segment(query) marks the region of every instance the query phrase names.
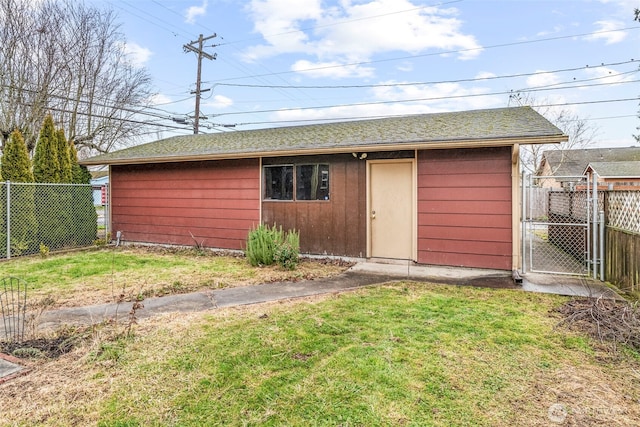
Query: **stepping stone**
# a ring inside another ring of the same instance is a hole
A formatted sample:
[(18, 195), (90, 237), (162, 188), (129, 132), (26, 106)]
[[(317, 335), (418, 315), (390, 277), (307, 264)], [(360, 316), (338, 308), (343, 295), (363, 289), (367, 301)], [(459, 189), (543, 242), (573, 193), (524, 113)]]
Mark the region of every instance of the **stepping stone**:
[(10, 380), (16, 377), (24, 374), (28, 372), (28, 369), (20, 365), (20, 361), (16, 358), (12, 356), (0, 353), (0, 384)]

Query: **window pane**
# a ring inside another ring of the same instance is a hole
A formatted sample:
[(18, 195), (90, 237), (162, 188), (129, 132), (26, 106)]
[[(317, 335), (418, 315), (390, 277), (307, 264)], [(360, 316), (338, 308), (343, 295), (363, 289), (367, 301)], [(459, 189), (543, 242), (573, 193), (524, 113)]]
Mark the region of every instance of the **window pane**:
[(329, 200), (329, 165), (323, 164), (317, 164), (313, 165), (296, 165), (296, 200)]
[(293, 166), (268, 166), (264, 168), (264, 200), (293, 200)]

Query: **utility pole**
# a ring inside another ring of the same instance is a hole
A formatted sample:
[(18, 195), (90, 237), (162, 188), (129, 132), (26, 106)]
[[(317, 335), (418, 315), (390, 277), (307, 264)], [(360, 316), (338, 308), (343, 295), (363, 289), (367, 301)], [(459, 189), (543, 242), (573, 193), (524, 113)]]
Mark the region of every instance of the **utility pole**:
[[(191, 92), (191, 93), (196, 95), (195, 106), (194, 134), (198, 134), (199, 129), (200, 107), (200, 93), (208, 90), (201, 91), (201, 66), (203, 57), (210, 60), (215, 60), (217, 56), (214, 52), (213, 56), (203, 50), (203, 45), (204, 41), (214, 38), (218, 35), (214, 34), (205, 38), (201, 33), (197, 41), (192, 41), (188, 44), (183, 45), (184, 52), (194, 52), (198, 55), (197, 71), (196, 90)], [(215, 45), (211, 46), (215, 48)]]

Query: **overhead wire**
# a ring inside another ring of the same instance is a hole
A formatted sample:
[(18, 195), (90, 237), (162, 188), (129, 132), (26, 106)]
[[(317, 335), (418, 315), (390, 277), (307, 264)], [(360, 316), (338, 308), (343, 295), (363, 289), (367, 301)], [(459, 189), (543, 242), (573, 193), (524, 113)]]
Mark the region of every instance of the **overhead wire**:
[[(284, 85), (245, 85), (226, 83), (227, 81), (251, 78), (277, 77), (281, 79), (283, 74), (293, 73), (298, 71), (271, 72), (266, 74), (249, 75), (241, 77), (221, 79), (215, 84), (220, 86), (259, 87), (277, 89), (301, 89), (352, 88), (396, 87), (425, 84), (473, 82), (493, 79), (522, 77), (550, 73), (554, 71), (547, 71), (506, 76), (491, 76), (479, 78), (454, 80), (437, 82), (401, 83), (369, 85), (302, 86)], [(413, 55), (395, 58), (387, 58), (376, 60), (310, 68), (301, 72), (386, 62), (438, 55), (457, 53), (543, 42), (578, 37), (583, 37), (621, 31), (634, 30), (640, 27), (629, 27), (619, 29), (552, 37), (499, 44), (482, 47)], [(251, 114), (312, 109), (326, 109), (330, 108), (393, 103), (401, 103), (462, 98), (473, 96), (487, 96), (508, 94), (512, 92), (498, 92), (482, 94), (471, 94), (463, 95), (373, 102), (309, 107), (231, 112), (211, 115), (214, 117), (237, 114)], [(127, 12), (163, 29), (176, 36), (181, 34), (147, 19), (135, 13)], [(171, 120), (171, 117), (161, 117), (159, 113), (125, 110), (137, 114), (146, 114), (150, 117), (165, 120)], [(137, 7), (128, 4), (126, 5), (152, 17), (159, 22), (166, 22)], [(598, 65), (590, 68), (620, 65), (636, 61), (632, 60), (616, 63)], [(556, 70), (556, 72), (575, 71), (588, 68), (588, 66), (562, 70)], [(388, 14), (400, 13), (438, 5), (432, 5), (403, 11), (392, 12)], [(174, 113), (167, 112), (155, 107), (146, 107), (150, 109), (155, 109), (169, 115), (181, 115)], [(347, 20), (325, 25), (327, 26), (345, 24), (352, 21)], [(389, 14), (360, 18), (356, 20), (372, 19)], [(553, 89), (564, 89), (582, 87), (586, 86), (566, 86)], [(543, 87), (531, 89), (521, 89), (526, 91), (547, 90)], [(177, 14), (176, 12), (154, 0), (153, 2)], [(238, 40), (237, 42), (225, 42), (220, 45), (228, 45), (243, 42)], [(182, 100), (158, 105), (165, 105), (185, 101), (191, 97)], [(585, 101), (584, 103), (611, 102), (615, 101)], [(439, 4), (448, 4), (460, 1), (458, 0)], [(625, 82), (607, 83), (608, 84), (621, 84)], [(576, 105), (580, 103), (569, 103), (565, 105)], [(566, 83), (558, 83), (553, 85), (568, 84)], [(296, 31), (304, 31), (309, 29), (301, 29)], [(123, 7), (115, 6), (124, 11)], [(184, 128), (174, 127), (183, 131)], [(275, 122), (261, 122), (265, 123), (277, 123)], [(158, 124), (151, 124), (155, 126), (161, 126)]]
[[(295, 89), (319, 89), (323, 90), (330, 89), (372, 88), (385, 87), (398, 87), (407, 86), (430, 85), (449, 83), (462, 83), (486, 81), (514, 78), (538, 76), (542, 75), (577, 71), (622, 65), (640, 62), (634, 58), (630, 60), (599, 64), (590, 66), (588, 65), (577, 67), (521, 73), (505, 75), (443, 80), (414, 82), (400, 82), (371, 84), (327, 85), (295, 85), (291, 86), (279, 85), (266, 85), (233, 83), (215, 83), (216, 86), (240, 87), (253, 88), (272, 88)], [(638, 71), (637, 69), (628, 73)]]
[[(224, 116), (252, 113), (265, 113), (291, 111), (311, 110), (316, 109), (327, 109), (339, 107), (355, 107), (371, 105), (379, 105), (399, 103), (405, 103), (429, 101), (438, 101), (454, 99), (482, 97), (501, 95), (509, 95), (519, 91), (510, 90), (504, 91), (481, 93), (476, 93), (457, 95), (452, 95), (416, 98), (375, 101), (354, 103), (333, 105), (298, 107), (294, 107), (286, 109), (273, 109), (257, 110), (245, 112), (229, 112), (216, 114), (216, 116)], [(611, 85), (615, 85), (640, 82), (640, 80), (627, 80), (627, 81), (611, 83), (603, 83), (584, 85), (574, 85), (550, 88), (546, 87), (537, 88), (535, 87), (522, 90), (528, 92), (537, 92), (553, 90), (573, 89), (578, 88), (602, 86)]]
[[(345, 121), (366, 120), (371, 119), (401, 117), (407, 115), (405, 114), (381, 114), (376, 115), (356, 116), (351, 116), (324, 118), (296, 119), (247, 122), (236, 123), (236, 126), (244, 126), (255, 125), (274, 124), (297, 123), (313, 123), (322, 122)], [(603, 100), (591, 101), (584, 101), (557, 103), (554, 104), (550, 103), (537, 105), (534, 107), (561, 107), (575, 105), (579, 105), (621, 102), (636, 101), (640, 100), (640, 96), (633, 98), (627, 98)], [(619, 116), (611, 117), (609, 118), (637, 117), (634, 115), (629, 116)], [(608, 119), (606, 117), (601, 119)]]
[(515, 46), (559, 40), (571, 38), (590, 36), (622, 31), (636, 30), (640, 29), (640, 25), (636, 27), (628, 27), (620, 29), (596, 31), (587, 33), (582, 33), (563, 36), (559, 36), (544, 38), (533, 40), (528, 40), (505, 43), (473, 48), (434, 52), (404, 56), (400, 57), (386, 58), (375, 60), (354, 62), (345, 64), (329, 65), (308, 68), (303, 70), (290, 70), (267, 74), (259, 74), (247, 76), (230, 77), (218, 80), (218, 82), (237, 80), (275, 75), (281, 75), (295, 73), (303, 73), (313, 71), (327, 70), (327, 69), (351, 67), (361, 65), (366, 65), (405, 60), (425, 57), (446, 55), (458, 53), (465, 53), (475, 51)]

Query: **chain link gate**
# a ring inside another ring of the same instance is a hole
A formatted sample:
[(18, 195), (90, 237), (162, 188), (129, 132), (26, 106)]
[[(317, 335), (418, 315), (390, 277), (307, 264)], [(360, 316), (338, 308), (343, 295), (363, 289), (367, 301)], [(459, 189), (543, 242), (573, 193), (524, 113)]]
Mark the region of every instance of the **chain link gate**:
[[(591, 183), (588, 176), (541, 176), (523, 175), (522, 189), (522, 269), (525, 274), (529, 272), (591, 276), (603, 280), (604, 267), (602, 262), (604, 229), (603, 212), (599, 212), (599, 199), (596, 174)], [(562, 183), (562, 188), (549, 188), (548, 183)]]

